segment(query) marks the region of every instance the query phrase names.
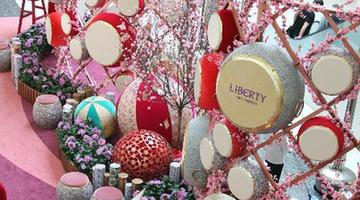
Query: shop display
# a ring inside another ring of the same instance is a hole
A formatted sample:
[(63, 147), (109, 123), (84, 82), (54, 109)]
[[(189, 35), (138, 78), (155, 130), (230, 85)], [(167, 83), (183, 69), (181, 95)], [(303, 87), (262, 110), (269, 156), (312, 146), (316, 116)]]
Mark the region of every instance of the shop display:
[(220, 154), (215, 147), (212, 134), (209, 134), (201, 140), (200, 145), (200, 156), (201, 162), (203, 166), (206, 170), (212, 170), (221, 169), (225, 166), (227, 159)]
[(114, 148), (113, 155), (113, 161), (121, 164), (122, 170), (127, 173), (133, 178), (140, 178), (144, 180), (150, 180), (154, 178), (160, 177), (164, 175), (168, 172), (169, 165), (172, 158), (172, 151), (170, 146), (168, 142), (160, 135), (152, 131), (144, 130), (137, 131), (131, 132), (121, 138), (116, 144)]
[[(183, 135), (183, 131), (179, 129), (180, 120), (179, 120), (177, 111), (172, 108), (165, 100), (165, 99), (158, 94), (152, 91), (150, 87), (140, 79), (136, 79), (128, 85), (123, 91), (118, 100), (117, 109), (117, 119), (120, 131), (125, 135), (130, 132), (142, 129), (150, 130), (160, 134), (170, 143), (174, 146), (178, 143), (182, 145), (182, 137), (179, 138), (179, 134)], [(180, 129), (185, 125), (190, 117), (190, 113), (188, 109), (184, 109), (184, 112), (182, 116)]]
[(62, 13), (58, 12), (53, 12), (46, 17), (45, 24), (46, 36), (48, 44), (49, 44), (54, 47), (57, 47), (66, 45), (66, 40), (67, 34), (65, 33), (64, 32), (62, 28)]
[(77, 107), (74, 114), (74, 118), (79, 117), (84, 120), (90, 120), (92, 124), (96, 126), (101, 129), (106, 138), (110, 137), (115, 131), (115, 107), (113, 103), (106, 99), (102, 97), (98, 96), (94, 96), (86, 99), (81, 102)]
[(126, 16), (134, 16), (141, 13), (144, 10), (145, 2), (144, 0), (117, 0), (118, 10), (119, 8), (120, 13)]
[(70, 51), (71, 54), (74, 59), (81, 61), (85, 60), (89, 58), (89, 54), (87, 48), (86, 50), (85, 40), (81, 38), (77, 37), (73, 37), (75, 38), (72, 38), (69, 45)]
[(200, 145), (203, 138), (208, 134), (209, 130), (209, 117), (205, 115), (204, 116), (200, 116), (190, 120), (189, 124), (186, 130), (185, 135), (183, 149), (182, 170), (183, 177), (186, 182), (193, 186), (201, 187), (205, 187), (207, 183), (207, 179), (208, 173), (206, 169), (202, 166), (200, 155)]
[(240, 161), (235, 164), (230, 170), (227, 179), (228, 184), (230, 190), (234, 196), (240, 200), (253, 200), (257, 199), (268, 192), (269, 186), (267, 179), (262, 171), (258, 165), (258, 164), (251, 160), (243, 160), (245, 161)]
[(209, 44), (211, 48), (218, 52), (222, 52), (226, 53), (228, 52), (228, 48), (233, 46), (233, 42), (236, 37), (238, 37), (238, 33), (236, 23), (232, 12), (233, 11), (224, 9), (225, 10), (220, 10), (217, 12), (211, 15), (208, 25), (208, 27), (207, 31)]
[[(316, 61), (310, 66), (309, 74), (316, 88), (321, 92), (328, 95), (339, 95), (349, 91), (358, 81), (360, 69), (359, 70), (360, 65), (356, 61), (352, 55), (343, 49), (333, 47), (328, 50), (322, 53), (315, 56)], [(323, 75), (326, 74), (326, 76)]]
[(200, 58), (195, 70), (194, 89), (194, 94), (195, 102), (200, 108), (208, 110), (217, 109), (220, 107), (217, 101), (216, 94), (216, 81), (220, 65), (223, 59), (222, 55), (214, 53), (216, 54), (207, 54)]
[(344, 134), (341, 128), (336, 126), (336, 123), (334, 123), (329, 119), (325, 117), (315, 117), (305, 122), (301, 127), (298, 133), (298, 142), (300, 149), (306, 157), (313, 160), (320, 161), (324, 161), (332, 158), (338, 154), (344, 147)]
[(127, 19), (121, 16), (114, 13), (101, 13), (94, 18), (89, 25), (85, 33), (85, 44), (90, 56), (100, 64), (106, 66), (119, 66), (120, 62), (127, 59), (131, 58), (131, 55), (134, 50), (136, 32), (135, 28), (131, 25)]
[(38, 127), (49, 129), (51, 129), (56, 128), (59, 122), (61, 121), (62, 117), (62, 106), (57, 96), (53, 95), (42, 95), (38, 97), (37, 96), (35, 103), (33, 107), (33, 115), (35, 123)]
[(246, 150), (246, 133), (243, 132), (233, 125), (232, 125), (230, 121), (226, 119), (223, 119), (214, 126), (213, 132), (213, 136), (214, 144), (218, 152), (223, 156), (229, 158), (235, 158), (241, 156)]
[(303, 104), (304, 92), (304, 82), (300, 75), (286, 55), (279, 48), (263, 43), (252, 43), (240, 47), (233, 51), (224, 61), (218, 75), (216, 92), (220, 107), (223, 112), (232, 123), (243, 130), (259, 133), (264, 133), (275, 132), (288, 125), (301, 110)]
[(92, 185), (89, 179), (85, 174), (78, 172), (71, 172), (63, 175), (56, 188), (57, 198), (59, 200), (86, 200), (90, 199), (91, 195), (92, 195), (93, 191)]
[(121, 200), (124, 198), (122, 192), (118, 189), (114, 187), (106, 186), (102, 187), (101, 187), (95, 190), (93, 194), (90, 199), (91, 200)]

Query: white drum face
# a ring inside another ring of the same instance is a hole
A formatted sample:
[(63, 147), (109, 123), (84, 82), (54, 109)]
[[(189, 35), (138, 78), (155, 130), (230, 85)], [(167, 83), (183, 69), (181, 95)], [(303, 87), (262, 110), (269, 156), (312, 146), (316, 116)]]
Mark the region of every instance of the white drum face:
[(61, 17), (61, 25), (62, 29), (65, 34), (70, 34), (72, 27), (71, 20), (68, 14), (64, 13), (63, 13)]
[(47, 40), (48, 44), (52, 44), (52, 23), (50, 18), (48, 16), (45, 21), (45, 27)]
[(339, 149), (339, 142), (337, 137), (335, 133), (330, 129), (325, 127), (319, 126), (314, 126), (305, 130), (300, 136), (299, 140), (299, 144), (300, 148), (304, 155), (310, 159), (320, 161), (324, 161), (330, 159), (336, 155)]
[(241, 200), (246, 200), (251, 199), (255, 192), (255, 183), (254, 179), (249, 172), (245, 169), (241, 167), (233, 167), (229, 172), (227, 179), (229, 187), (230, 190), (235, 197)]
[(70, 42), (70, 52), (73, 58), (77, 60), (81, 60), (83, 55), (83, 48), (82, 44), (80, 40), (73, 38)]
[(100, 0), (85, 0), (85, 4), (89, 7), (93, 7), (97, 5), (98, 4)]
[(98, 21), (91, 24), (91, 25), (86, 32), (85, 39), (86, 46), (88, 50), (90, 55), (94, 60), (103, 65), (107, 66), (115, 64), (119, 59), (122, 54), (122, 46), (121, 39), (118, 32), (113, 26), (106, 22), (102, 21)]
[(232, 153), (233, 148), (232, 145), (232, 138), (231, 134), (228, 129), (224, 124), (219, 123), (217, 124), (216, 124), (213, 131), (214, 137), (214, 143), (216, 148), (221, 155), (225, 157), (230, 157)]
[(354, 75), (352, 66), (343, 58), (339, 56), (333, 55), (324, 55), (326, 56), (321, 56), (319, 60), (315, 63), (311, 71), (311, 77), (314, 84), (317, 89), (321, 92), (325, 94), (332, 95), (337, 95), (347, 91), (351, 89), (354, 79), (353, 75)]
[(200, 146), (200, 156), (202, 164), (205, 169), (210, 170), (213, 166), (213, 165), (215, 154), (214, 148), (211, 141), (207, 138), (205, 138), (201, 141)]
[(139, 11), (140, 4), (139, 0), (118, 0), (118, 8), (121, 14), (125, 15), (126, 16), (132, 16), (136, 15)]
[(208, 40), (211, 48), (216, 49), (217, 49), (220, 47), (223, 37), (223, 25), (222, 20), (218, 13), (214, 13), (210, 18), (210, 19), (207, 32), (208, 36)]

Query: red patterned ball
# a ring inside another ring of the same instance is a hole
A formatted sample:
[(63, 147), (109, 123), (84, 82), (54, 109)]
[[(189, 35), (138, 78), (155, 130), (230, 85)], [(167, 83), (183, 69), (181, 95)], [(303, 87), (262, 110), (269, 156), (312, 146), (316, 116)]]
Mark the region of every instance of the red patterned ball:
[(169, 165), (172, 159), (172, 150), (170, 145), (164, 137), (155, 132), (147, 130), (139, 130), (127, 134), (120, 139), (116, 144), (114, 148), (113, 155), (113, 161), (121, 164), (123, 171), (127, 173), (133, 178), (140, 178), (146, 181), (151, 179), (158, 178), (164, 175), (168, 172)]

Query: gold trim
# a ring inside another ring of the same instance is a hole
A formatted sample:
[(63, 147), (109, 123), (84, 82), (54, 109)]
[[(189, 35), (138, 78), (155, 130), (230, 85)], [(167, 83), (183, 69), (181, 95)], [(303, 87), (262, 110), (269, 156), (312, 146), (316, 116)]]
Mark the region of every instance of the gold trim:
[(221, 105), (218, 93), (219, 81), (221, 79), (222, 75), (221, 71), (230, 63), (236, 61), (247, 61), (252, 62), (262, 67), (262, 68), (268, 75), (272, 80), (273, 81), (276, 93), (276, 99), (278, 100), (276, 105), (276, 109), (271, 118), (266, 122), (264, 124), (254, 128), (250, 128), (244, 127), (234, 121), (230, 118), (228, 116), (228, 120), (235, 125), (240, 128), (246, 131), (251, 132), (256, 132), (271, 128), (282, 113), (283, 109), (284, 94), (284, 90), (282, 82), (279, 76), (272, 66), (265, 60), (259, 56), (253, 55), (247, 54), (249, 55), (241, 54), (243, 55), (238, 55), (234, 56), (228, 60), (224, 63), (222, 68), (220, 68), (217, 80), (216, 81), (216, 94), (218, 98), (219, 106), (221, 111), (226, 115), (224, 111), (223, 106)]

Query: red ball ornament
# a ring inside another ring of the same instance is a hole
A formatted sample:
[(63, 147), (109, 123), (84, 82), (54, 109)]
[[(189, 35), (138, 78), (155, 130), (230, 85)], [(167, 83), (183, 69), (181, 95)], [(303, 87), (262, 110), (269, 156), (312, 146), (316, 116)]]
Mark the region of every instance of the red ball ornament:
[(140, 178), (146, 181), (151, 179), (158, 178), (164, 175), (168, 172), (169, 165), (172, 159), (172, 150), (170, 145), (165, 138), (158, 134), (152, 131), (146, 130), (140, 130), (129, 133), (121, 138), (116, 144), (114, 148), (113, 155), (113, 161), (121, 164), (123, 171), (127, 173), (133, 178)]

